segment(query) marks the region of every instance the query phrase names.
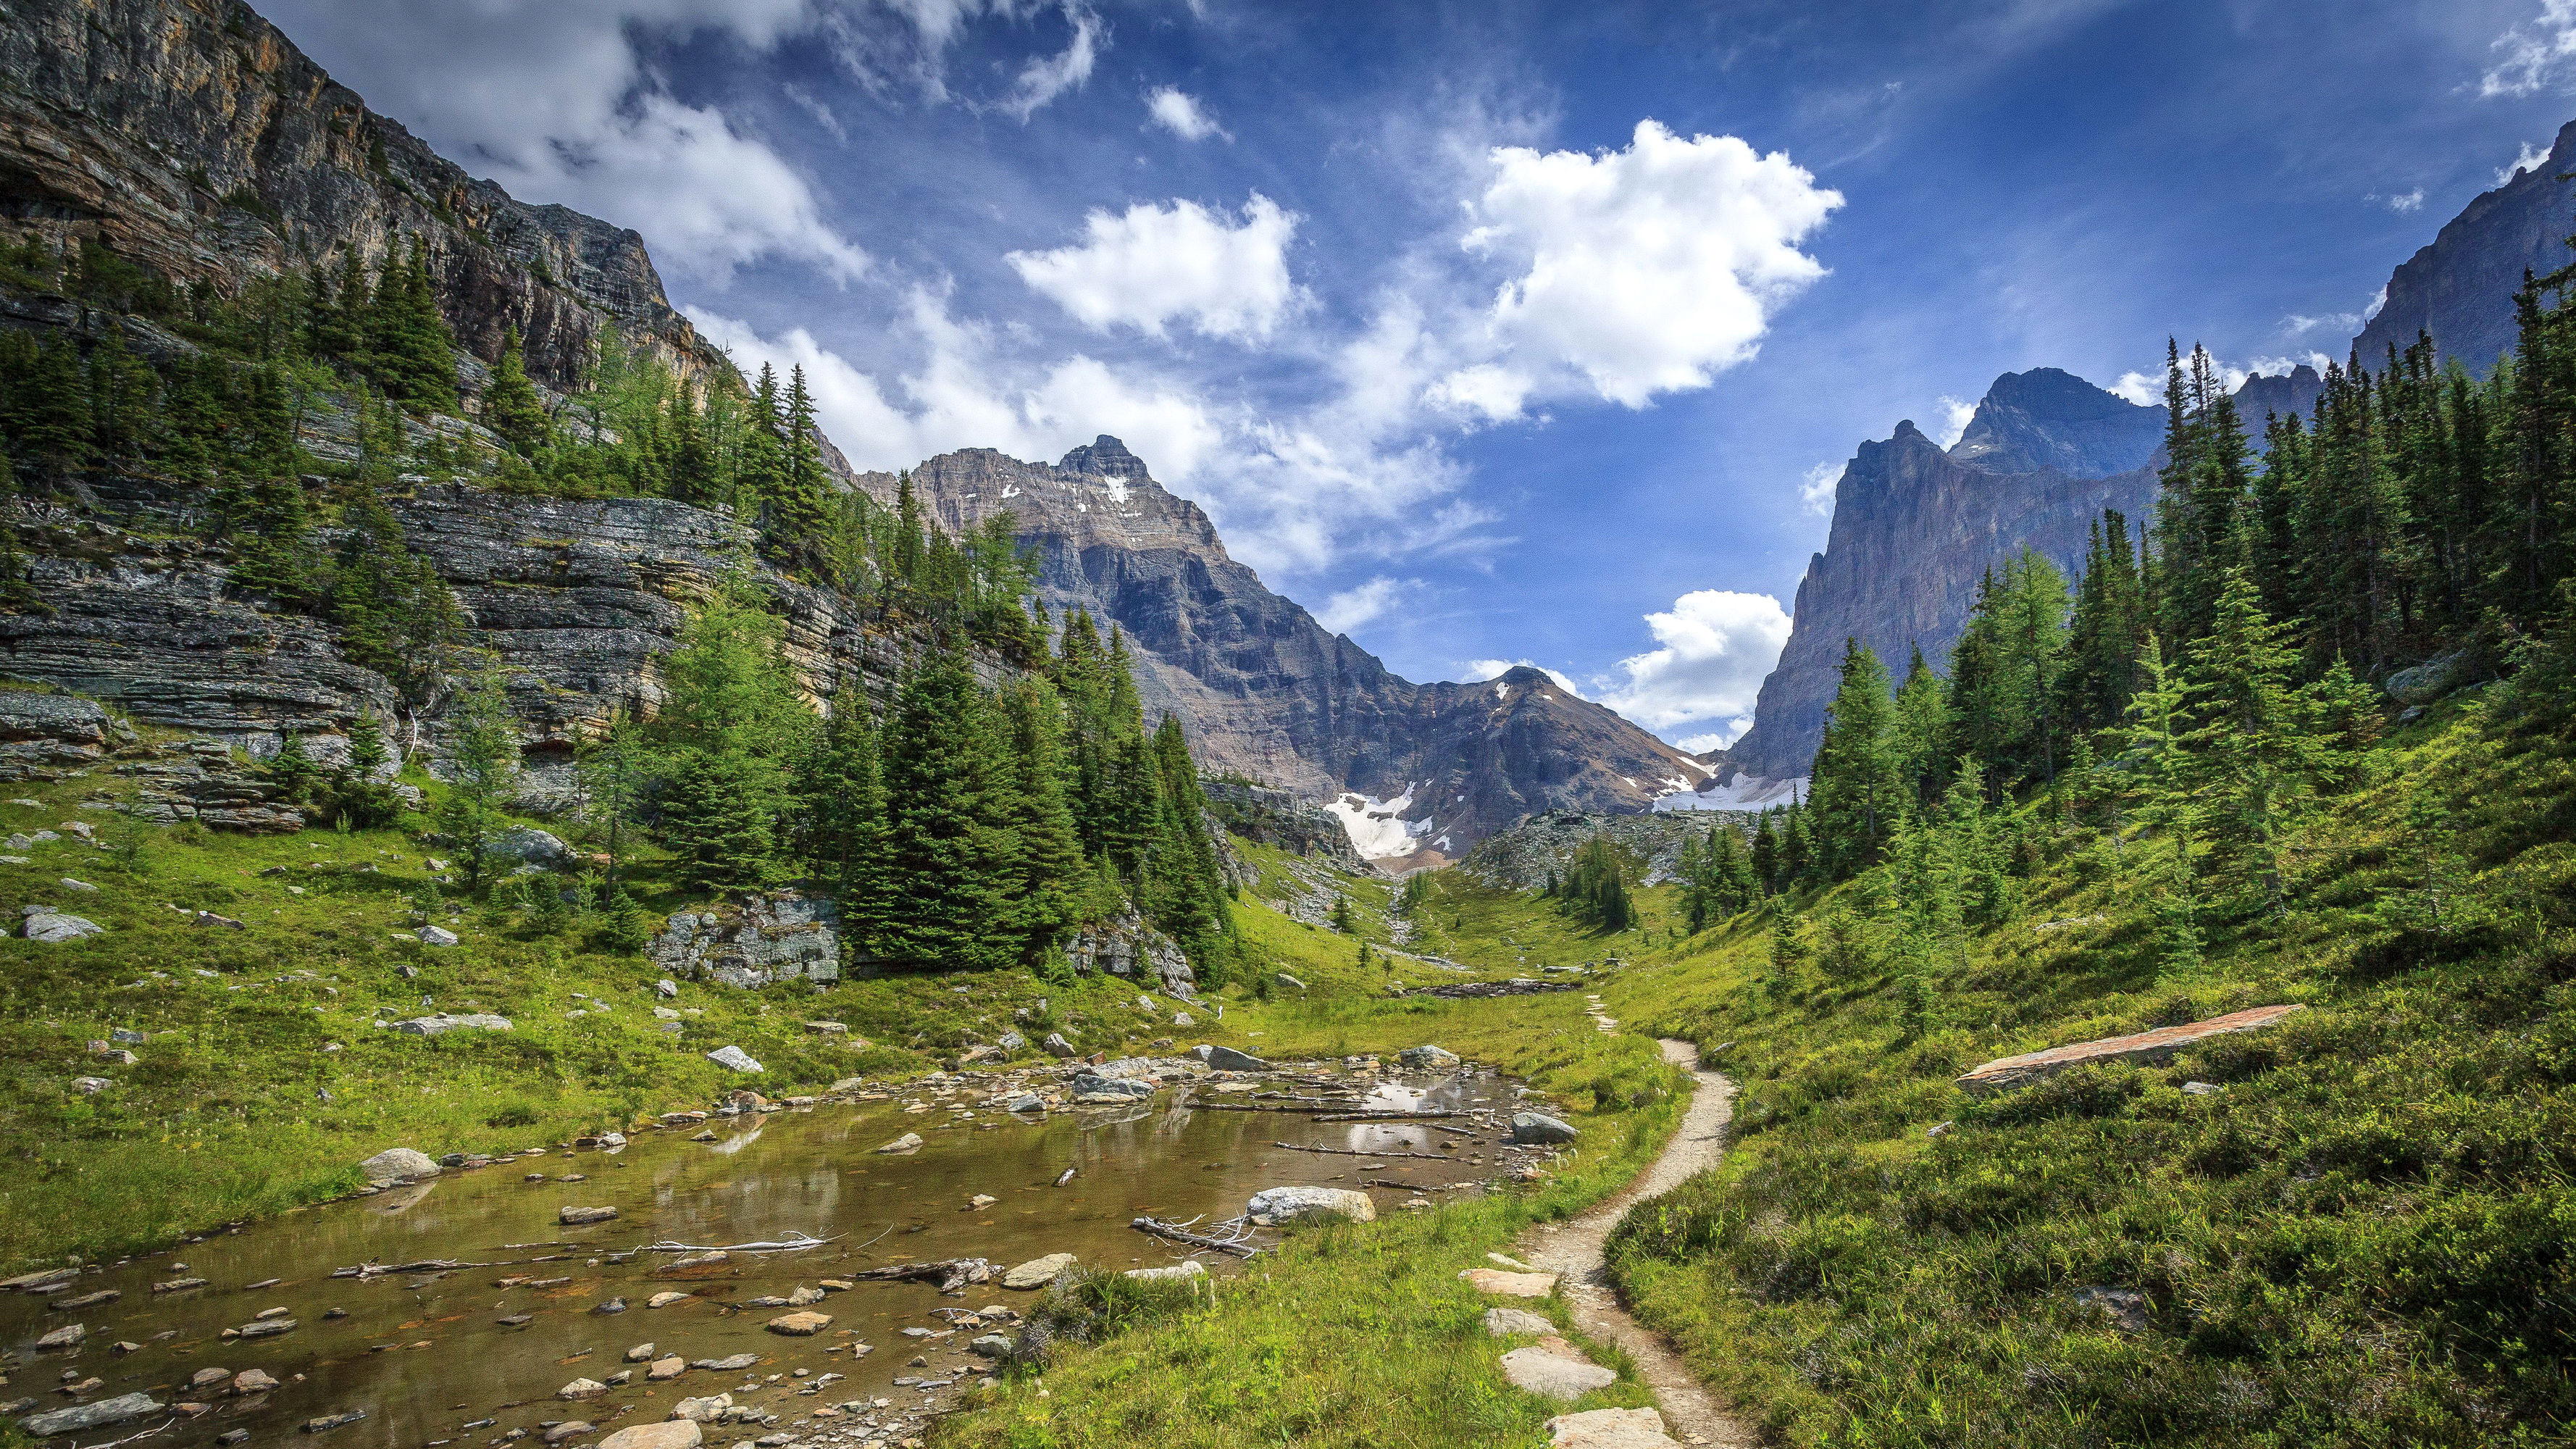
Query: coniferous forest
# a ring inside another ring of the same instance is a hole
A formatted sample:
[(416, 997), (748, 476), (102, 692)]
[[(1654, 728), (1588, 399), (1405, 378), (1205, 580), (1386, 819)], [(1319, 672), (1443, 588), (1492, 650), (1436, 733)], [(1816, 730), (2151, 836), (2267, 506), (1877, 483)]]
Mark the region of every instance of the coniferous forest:
[[(453, 704), (454, 759), (439, 818), (477, 890), (490, 885), (484, 850), (517, 788), (517, 749), (503, 681), (478, 652), (451, 590), (405, 542), (389, 503), (431, 469), (499, 489), (568, 498), (647, 495), (731, 511), (745, 549), (664, 660), (660, 709), (613, 723), (581, 753), (583, 792), (611, 856), (598, 893), (631, 950), (645, 928), (623, 885), (620, 843), (652, 840), (683, 888), (714, 893), (809, 882), (837, 897), (858, 952), (893, 963), (1060, 967), (1071, 932), (1136, 910), (1184, 948), (1203, 980), (1223, 980), (1229, 961), (1227, 887), (1180, 725), (1144, 721), (1125, 640), (1078, 613), (1056, 625), (1031, 596), (1033, 573), (1005, 514), (961, 539), (921, 516), (906, 477), (892, 506), (829, 480), (803, 372), (684, 379), (608, 330), (579, 389), (550, 397), (529, 380), (512, 333), (480, 397), (481, 432), (459, 429), (456, 354), (418, 247), (392, 255), (372, 277), (351, 262), (257, 283), (232, 296), (177, 286), (91, 242), (65, 257), (30, 243), (0, 257), (0, 279), (162, 326), (187, 344), (146, 358), (109, 329), (90, 341), (0, 332), (0, 431), (13, 488), (26, 497), (67, 494), (91, 479), (131, 473), (203, 490), (203, 535), (229, 549), (234, 590), (331, 623), (349, 658), (380, 672), (412, 703)], [(815, 686), (788, 666), (779, 606), (754, 561), (842, 596), (909, 647), (891, 696), (873, 699), (855, 678)], [(367, 757), (325, 770), (293, 739), (269, 769), (290, 795), (360, 827), (385, 823), (395, 812), (370, 730)], [(353, 412), (360, 461), (327, 468), (298, 446), (299, 428), (333, 408)], [(41, 610), (14, 541), (0, 537), (0, 571), (12, 607)]]

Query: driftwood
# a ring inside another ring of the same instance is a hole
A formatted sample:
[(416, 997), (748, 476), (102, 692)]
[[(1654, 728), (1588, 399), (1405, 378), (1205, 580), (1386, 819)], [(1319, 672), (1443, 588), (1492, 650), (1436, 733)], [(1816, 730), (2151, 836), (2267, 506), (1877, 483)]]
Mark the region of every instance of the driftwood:
[(627, 1251), (635, 1253), (753, 1252), (793, 1252), (821, 1246), (837, 1240), (840, 1235), (830, 1238), (820, 1238), (792, 1230), (785, 1239), (725, 1245), (689, 1245), (666, 1240), (645, 1245)]
[(1318, 1123), (1391, 1122), (1426, 1121), (1433, 1119), (1470, 1117), (1471, 1113), (1453, 1110), (1436, 1109), (1423, 1111), (1353, 1112), (1318, 1115), (1313, 1120)]
[(1169, 1223), (1147, 1216), (1131, 1219), (1130, 1228), (1155, 1237), (1204, 1249), (1223, 1252), (1247, 1259), (1258, 1254), (1263, 1249), (1245, 1242), (1213, 1237), (1188, 1231), (1181, 1225)]
[(1351, 1104), (1345, 1103), (1313, 1102), (1303, 1106), (1276, 1105), (1257, 1103), (1239, 1103), (1199, 1101), (1184, 1104), (1192, 1110), (1206, 1110), (1307, 1115), (1338, 1110)]
[(1458, 1159), (1440, 1154), (1420, 1153), (1407, 1150), (1362, 1151), (1274, 1142), (1275, 1147), (1312, 1153), (1367, 1158), (1385, 1158), (1396, 1157), (1432, 1161), (1452, 1162)]
[(429, 1259), (397, 1264), (383, 1264), (369, 1263), (333, 1269), (330, 1276), (334, 1278), (356, 1278), (362, 1280), (391, 1274), (436, 1271), (446, 1271), (502, 1265), (493, 1263), (446, 1259)]
[(942, 1294), (960, 1294), (969, 1283), (982, 1283), (991, 1280), (993, 1268), (989, 1261), (981, 1258), (969, 1258), (892, 1265), (847, 1273), (843, 1276), (856, 1281), (911, 1281), (934, 1282)]

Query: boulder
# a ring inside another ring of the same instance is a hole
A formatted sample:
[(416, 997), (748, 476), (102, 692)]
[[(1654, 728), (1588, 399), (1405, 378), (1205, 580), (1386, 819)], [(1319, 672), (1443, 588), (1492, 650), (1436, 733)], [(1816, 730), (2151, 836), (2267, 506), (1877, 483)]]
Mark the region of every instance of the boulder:
[(744, 1052), (739, 1046), (729, 1045), (705, 1054), (707, 1059), (734, 1071), (758, 1074), (766, 1071), (761, 1063)]
[(1610, 1408), (1557, 1416), (1543, 1425), (1550, 1435), (1549, 1449), (1680, 1449), (1679, 1443), (1668, 1434), (1658, 1412), (1651, 1408), (1629, 1409)]
[(908, 1132), (874, 1150), (881, 1154), (907, 1154), (918, 1150), (923, 1144), (923, 1139), (917, 1134)]
[(647, 1300), (646, 1307), (650, 1309), (659, 1309), (686, 1301), (695, 1295), (683, 1292), (665, 1290), (654, 1294)]
[(1060, 1058), (1072, 1058), (1079, 1055), (1078, 1051), (1062, 1034), (1050, 1032), (1041, 1044), (1044, 1050)]
[(415, 931), (416, 938), (425, 945), (444, 948), (457, 946), (461, 940), (457, 934), (433, 924), (425, 924)]
[(1262, 1226), (1276, 1226), (1292, 1222), (1339, 1220), (1370, 1223), (1376, 1216), (1373, 1201), (1366, 1193), (1347, 1189), (1285, 1185), (1257, 1192), (1248, 1202), (1247, 1212), (1253, 1222)]
[(60, 943), (102, 934), (105, 928), (88, 919), (44, 908), (28, 907), (24, 919), (23, 933), (26, 939), (49, 943)]
[(1523, 1112), (1514, 1114), (1511, 1120), (1511, 1140), (1516, 1143), (1549, 1145), (1573, 1142), (1579, 1135), (1578, 1129), (1558, 1118), (1540, 1113)]
[(2390, 698), (2403, 705), (2420, 705), (2427, 704), (2467, 682), (2467, 660), (2464, 654), (2455, 652), (2437, 656), (2421, 664), (2394, 672), (2387, 676), (2384, 687)]
[(1002, 1277), (1002, 1286), (1007, 1289), (1026, 1291), (1045, 1287), (1076, 1262), (1076, 1255), (1060, 1251), (1018, 1264), (1005, 1272)]
[[(1511, 1350), (1501, 1355), (1501, 1366), (1507, 1379), (1523, 1390), (1563, 1400), (1571, 1400), (1616, 1382), (1617, 1372), (1575, 1356), (1569, 1348), (1562, 1350), (1544, 1344)], [(1563, 1339), (1553, 1341), (1562, 1346)]]
[(1557, 1331), (1555, 1325), (1543, 1316), (1519, 1309), (1497, 1306), (1487, 1310), (1483, 1322), (1489, 1336), (1506, 1337), (1524, 1334), (1551, 1335)]
[(1519, 1298), (1542, 1298), (1550, 1296), (1555, 1291), (1557, 1279), (1553, 1273), (1518, 1273), (1495, 1269), (1468, 1269), (1459, 1275), (1478, 1291)]
[(768, 1331), (788, 1336), (811, 1336), (818, 1333), (833, 1321), (832, 1315), (806, 1310), (786, 1314), (768, 1321), (765, 1325)]
[(1275, 972), (1273, 979), (1277, 986), (1304, 992), (1307, 988), (1305, 982), (1287, 972)]
[(730, 1393), (711, 1396), (683, 1399), (674, 1404), (669, 1421), (684, 1421), (702, 1424), (716, 1421), (734, 1404)]
[(118, 1423), (162, 1410), (164, 1405), (144, 1392), (135, 1392), (95, 1402), (33, 1414), (19, 1420), (20, 1427), (36, 1439), (83, 1432), (106, 1425)]
[(649, 1382), (662, 1382), (677, 1378), (686, 1372), (688, 1367), (686, 1360), (676, 1354), (651, 1360), (647, 1367), (647, 1378)]
[(566, 1205), (559, 1211), (559, 1223), (566, 1225), (582, 1225), (610, 1220), (618, 1217), (618, 1209), (613, 1206), (580, 1206)]
[(1459, 1065), (1460, 1057), (1436, 1045), (1424, 1044), (1400, 1052), (1397, 1057), (1398, 1065), (1408, 1070), (1422, 1071), (1447, 1069)]
[(1234, 1049), (1202, 1043), (1190, 1053), (1213, 1071), (1262, 1072), (1272, 1070), (1272, 1065), (1265, 1060)]
[(35, 1347), (41, 1350), (75, 1348), (86, 1338), (86, 1326), (78, 1323), (55, 1329), (40, 1336), (35, 1343)]
[(969, 1342), (969, 1351), (989, 1359), (1000, 1359), (1010, 1354), (1015, 1346), (1010, 1338), (997, 1332), (978, 1336)]
[(1024, 1093), (1007, 1103), (1007, 1111), (1014, 1114), (1043, 1113), (1046, 1105), (1043, 1099), (1034, 1093)]
[(1122, 1277), (1140, 1281), (1179, 1281), (1205, 1277), (1208, 1271), (1204, 1263), (1194, 1259), (1164, 1267), (1124, 1270)]
[(580, 1376), (557, 1390), (556, 1397), (565, 1400), (585, 1400), (605, 1394), (608, 1386), (602, 1382)]
[(453, 1030), (484, 1030), (507, 1031), (515, 1029), (509, 1018), (489, 1013), (450, 1014), (439, 1013), (434, 1015), (393, 1022), (391, 1029), (398, 1033), (425, 1036), (437, 1036)]
[(599, 1449), (698, 1449), (704, 1436), (699, 1423), (689, 1419), (676, 1419), (658, 1423), (638, 1425), (616, 1431), (601, 1441)]
[(394, 1147), (385, 1150), (361, 1162), (358, 1168), (369, 1181), (406, 1180), (436, 1176), (442, 1171), (440, 1164), (426, 1154), (410, 1147)]
[(1076, 1075), (1068, 1086), (1072, 1099), (1075, 1103), (1090, 1105), (1114, 1105), (1144, 1100), (1152, 1095), (1154, 1088), (1151, 1083), (1133, 1078), (1104, 1076), (1092, 1071)]
[(541, 1436), (542, 1442), (549, 1445), (559, 1444), (596, 1432), (596, 1426), (589, 1421), (570, 1420), (556, 1423), (545, 1428)]

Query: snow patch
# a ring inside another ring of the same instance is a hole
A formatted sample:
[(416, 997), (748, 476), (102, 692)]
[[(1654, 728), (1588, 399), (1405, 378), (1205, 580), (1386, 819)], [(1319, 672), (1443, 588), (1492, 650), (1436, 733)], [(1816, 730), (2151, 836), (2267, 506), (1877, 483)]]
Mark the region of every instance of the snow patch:
[(1112, 478), (1104, 481), (1104, 486), (1112, 501), (1117, 504), (1125, 504), (1129, 498), (1129, 487), (1124, 481)]
[(1413, 804), (1413, 789), (1409, 784), (1403, 794), (1383, 801), (1357, 792), (1347, 792), (1325, 807), (1341, 821), (1357, 852), (1366, 859), (1382, 859), (1412, 854), (1417, 848), (1416, 841), (1432, 829), (1431, 820), (1407, 821), (1400, 817)]
[(1020, 490), (1014, 485), (1006, 485), (1000, 497), (1005, 501), (1020, 495)]
[(1808, 777), (1776, 780), (1740, 772), (1730, 781), (1699, 792), (1681, 790), (1659, 797), (1651, 807), (1657, 812), (1716, 810), (1729, 811), (1759, 810), (1789, 803), (1793, 797), (1803, 799), (1807, 795)]

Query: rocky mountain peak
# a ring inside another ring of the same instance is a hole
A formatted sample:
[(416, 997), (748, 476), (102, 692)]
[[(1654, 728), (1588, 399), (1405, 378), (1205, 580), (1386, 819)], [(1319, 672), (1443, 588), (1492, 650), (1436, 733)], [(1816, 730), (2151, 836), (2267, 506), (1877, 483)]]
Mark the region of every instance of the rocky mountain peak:
[(2576, 121), (2560, 129), (2548, 157), (2537, 167), (2517, 170), (2505, 183), (2475, 198), (2424, 247), (2392, 272), (2382, 305), (2353, 342), (2363, 366), (2379, 369), (2392, 347), (2401, 351), (2429, 331), (2440, 359), (2455, 358), (2482, 377), (2517, 340), (2513, 300), (2525, 271), (2544, 275), (2569, 263), (2568, 218), (2576, 199), (2576, 183), (2566, 179), (2576, 168)]
[(2160, 442), (2165, 420), (2161, 409), (2133, 404), (2072, 374), (2053, 368), (2036, 368), (2023, 373), (2004, 373), (1991, 385), (1949, 456), (1955, 461), (1987, 471), (2019, 474), (2052, 468), (2074, 477), (2105, 477), (2144, 466)]
[(1061, 471), (1152, 482), (1147, 466), (1116, 437), (1102, 433), (1091, 445), (1077, 447), (1066, 453), (1056, 466)]

